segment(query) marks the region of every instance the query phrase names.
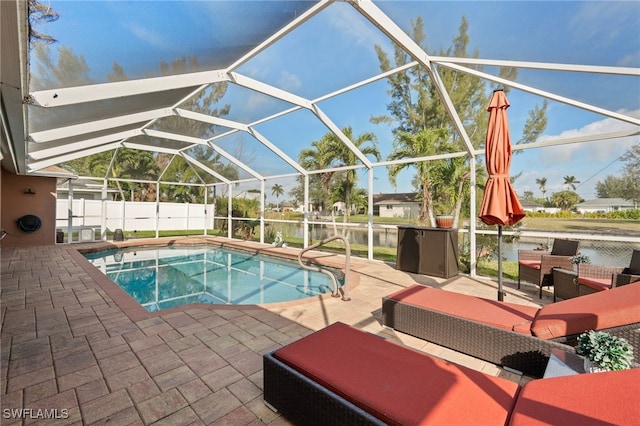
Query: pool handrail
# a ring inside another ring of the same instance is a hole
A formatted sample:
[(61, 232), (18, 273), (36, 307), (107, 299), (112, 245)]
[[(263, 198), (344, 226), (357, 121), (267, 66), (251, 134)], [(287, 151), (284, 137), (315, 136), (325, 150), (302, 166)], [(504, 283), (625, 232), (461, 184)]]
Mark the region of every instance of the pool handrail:
[[(351, 299), (348, 292), (348, 282), (350, 274), (350, 243), (343, 235), (334, 235), (323, 239), (323, 240), (304, 249), (298, 254), (298, 262), (302, 268), (323, 273), (330, 276), (333, 282), (334, 288), (332, 295), (334, 297), (340, 297), (344, 301), (350, 301)], [(338, 239), (342, 240), (345, 244), (345, 261), (344, 284), (340, 288), (334, 273), (319, 266), (315, 266), (307, 265), (302, 262), (302, 258), (305, 253), (331, 241), (337, 240)]]

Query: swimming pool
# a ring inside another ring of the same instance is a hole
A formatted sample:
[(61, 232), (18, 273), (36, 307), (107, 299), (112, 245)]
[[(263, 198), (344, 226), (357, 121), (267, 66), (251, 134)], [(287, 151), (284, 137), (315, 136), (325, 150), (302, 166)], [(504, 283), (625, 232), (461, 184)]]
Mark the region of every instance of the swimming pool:
[(152, 246), (123, 248), (83, 254), (88, 260), (150, 312), (193, 303), (248, 305), (270, 303), (303, 299), (332, 292), (333, 283), (330, 277), (321, 273), (303, 269), (295, 262), (270, 256), (210, 245), (181, 246)]

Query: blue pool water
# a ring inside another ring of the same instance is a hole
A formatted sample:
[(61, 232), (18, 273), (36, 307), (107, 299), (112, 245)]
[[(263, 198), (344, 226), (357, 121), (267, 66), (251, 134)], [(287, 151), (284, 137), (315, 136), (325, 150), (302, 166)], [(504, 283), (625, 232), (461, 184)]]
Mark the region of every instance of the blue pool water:
[(150, 312), (193, 303), (224, 304), (242, 305), (270, 303), (302, 299), (331, 292), (333, 288), (331, 277), (321, 273), (302, 269), (296, 262), (283, 259), (215, 246), (150, 246), (146, 247), (124, 248), (84, 254), (86, 258)]

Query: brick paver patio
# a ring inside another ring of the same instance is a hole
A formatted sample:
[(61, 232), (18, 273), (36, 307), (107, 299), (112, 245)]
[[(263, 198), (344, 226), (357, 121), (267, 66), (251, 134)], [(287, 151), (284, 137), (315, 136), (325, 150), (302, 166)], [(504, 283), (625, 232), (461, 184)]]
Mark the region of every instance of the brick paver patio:
[[(452, 286), (452, 290), (495, 297), (494, 284), (465, 278), (451, 282), (403, 273), (386, 264), (353, 259), (353, 269), (358, 276), (358, 285), (351, 293), (353, 300), (349, 302), (328, 298), (258, 307), (219, 307), (195, 305), (152, 314), (146, 312), (77, 253), (76, 246), (59, 245), (8, 249), (1, 250), (1, 311), (2, 319), (1, 348), (2, 424), (36, 424), (48, 417), (47, 424), (168, 424), (172, 425), (209, 424), (247, 425), (288, 423), (266, 406), (262, 398), (262, 355), (338, 320), (433, 354), (496, 375), (508, 374), (494, 366), (381, 327), (376, 318), (382, 296), (417, 280), (434, 285)], [(517, 291), (506, 285), (510, 300), (531, 303), (534, 288)], [(340, 262), (339, 256), (328, 256)]]

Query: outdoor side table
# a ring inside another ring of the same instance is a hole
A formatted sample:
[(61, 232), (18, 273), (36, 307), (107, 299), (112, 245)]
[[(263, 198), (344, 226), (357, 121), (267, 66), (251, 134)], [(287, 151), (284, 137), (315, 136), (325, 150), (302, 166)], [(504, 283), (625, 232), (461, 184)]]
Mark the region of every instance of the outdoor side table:
[(577, 283), (577, 274), (575, 271), (558, 268), (553, 268), (553, 273), (554, 295), (553, 299), (555, 303), (557, 297), (565, 300), (579, 296), (579, 287)]
[(543, 378), (555, 377), (581, 374), (585, 373), (584, 366), (584, 358), (572, 353), (565, 352), (560, 349), (553, 349), (546, 368)]

